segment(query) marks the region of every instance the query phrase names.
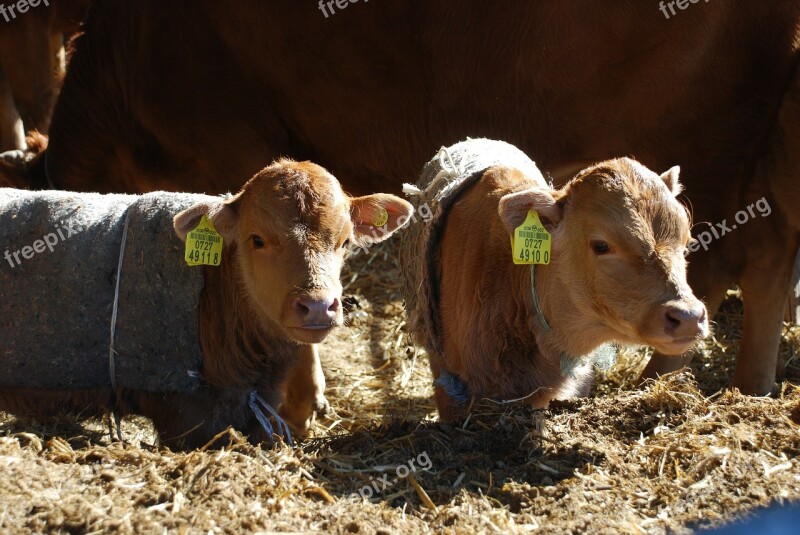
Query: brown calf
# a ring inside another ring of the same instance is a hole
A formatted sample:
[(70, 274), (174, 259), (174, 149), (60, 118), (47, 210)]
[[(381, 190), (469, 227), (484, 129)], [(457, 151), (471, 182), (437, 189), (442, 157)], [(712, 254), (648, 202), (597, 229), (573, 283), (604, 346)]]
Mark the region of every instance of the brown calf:
[[(528, 396), (535, 406), (543, 406), (551, 399), (585, 392), (591, 368), (579, 365), (576, 373), (564, 371), (565, 360), (580, 365), (580, 359), (605, 343), (648, 344), (667, 354), (680, 354), (691, 347), (708, 332), (705, 306), (694, 296), (686, 281), (685, 251), (690, 238), (688, 213), (674, 197), (680, 192), (677, 167), (659, 176), (632, 160), (626, 158), (602, 162), (583, 171), (561, 189), (553, 189), (539, 176), (527, 176), (515, 168), (493, 166), (455, 203), (447, 216), (439, 257), (443, 356), (432, 356), (432, 372), (437, 379), (444, 370), (461, 379), (472, 395), (510, 399)], [(537, 314), (532, 294), (531, 267), (513, 265), (508, 236), (524, 221), (529, 210), (535, 210), (552, 234), (552, 258), (549, 265), (536, 266), (535, 281), (542, 317)], [(441, 417), (446, 420), (461, 416), (465, 407), (454, 402), (439, 383), (434, 393)]]
[[(229, 425), (250, 435), (252, 441), (266, 438), (253, 407), (254, 392), (282, 414), (295, 429), (304, 430), (314, 405), (322, 401), (323, 380), (314, 348), (342, 319), (340, 272), (347, 242), (380, 241), (399, 228), (398, 220), (410, 213), (410, 204), (394, 196), (378, 194), (350, 199), (343, 193), (336, 179), (318, 165), (282, 160), (260, 172), (229, 200), (210, 198), (174, 215), (174, 230), (182, 240), (206, 214), (225, 240), (221, 265), (190, 268), (203, 270), (204, 282), (198, 306), (202, 385), (196, 391), (154, 393), (120, 387), (115, 393), (110, 387), (86, 391), (44, 391), (7, 389), (0, 392), (0, 408), (13, 413), (45, 414), (57, 412), (98, 413), (111, 406), (120, 414), (142, 414), (152, 419), (163, 441), (175, 447), (200, 447)], [(53, 281), (52, 295), (57, 296), (59, 281)], [(376, 221), (381, 218), (382, 232), (376, 233)], [(60, 256), (53, 254), (48, 261), (57, 262)], [(76, 284), (73, 279), (62, 284)]]

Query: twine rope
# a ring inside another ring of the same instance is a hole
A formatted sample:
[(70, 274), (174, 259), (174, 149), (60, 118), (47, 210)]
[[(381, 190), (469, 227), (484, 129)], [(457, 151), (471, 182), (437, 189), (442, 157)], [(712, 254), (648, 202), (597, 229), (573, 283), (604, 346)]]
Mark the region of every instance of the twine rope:
[(110, 332), (109, 357), (109, 370), (112, 389), (116, 392), (118, 387), (116, 376), (116, 371), (115, 356), (116, 352), (114, 348), (118, 310), (121, 275), (128, 232), (130, 213), (130, 208), (127, 208), (124, 223), (117, 269), (116, 274), (115, 288), (111, 319)]
[(279, 415), (256, 390), (252, 390), (249, 395), (248, 404), (251, 410), (254, 414), (269, 438), (271, 442), (274, 433), (275, 434), (273, 426), (267, 417), (261, 409), (263, 407), (269, 414), (273, 416), (278, 427), (278, 435), (286, 438), (287, 445), (293, 446), (292, 436), (289, 427)]
[(531, 290), (533, 302), (538, 318), (540, 322), (546, 331), (550, 331), (550, 326), (546, 319), (544, 315), (539, 301), (538, 292), (536, 288), (535, 276), (536, 270), (536, 264), (531, 264), (530, 274)]
[(437, 155), (441, 169), (431, 181), (425, 186), (424, 190), (413, 184), (404, 183), (402, 190), (405, 195), (409, 197), (424, 197), (426, 202), (432, 202), (431, 193), (437, 191), (438, 185), (442, 180), (450, 182), (455, 178), (461, 175), (463, 172), (455, 162), (450, 151), (447, 147), (442, 146)]
[[(118, 310), (120, 282), (128, 231), (130, 214), (130, 208), (127, 208), (124, 223), (117, 269), (116, 274), (115, 288), (110, 328), (109, 359), (108, 357), (110, 382), (115, 395), (118, 389), (118, 385), (116, 377), (116, 367), (115, 356), (116, 352), (114, 348)], [(112, 414), (116, 425), (117, 437), (122, 442), (121, 425), (121, 418), (119, 414), (112, 409)]]

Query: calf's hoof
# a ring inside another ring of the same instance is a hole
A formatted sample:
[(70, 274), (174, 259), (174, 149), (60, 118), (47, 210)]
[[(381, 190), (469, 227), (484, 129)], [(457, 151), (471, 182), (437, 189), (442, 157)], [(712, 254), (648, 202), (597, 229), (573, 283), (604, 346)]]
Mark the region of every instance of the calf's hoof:
[(325, 417), (330, 411), (330, 404), (324, 395), (318, 395), (312, 402), (304, 403), (297, 403), (293, 405), (285, 404), (281, 407), (280, 413), (282, 417), (290, 426), (294, 434), (299, 437), (305, 437), (307, 436), (317, 417)]
[(322, 395), (317, 397), (312, 407), (315, 415), (319, 417), (323, 417), (327, 416), (330, 412), (330, 405), (328, 401), (324, 395)]
[(755, 382), (733, 381), (730, 387), (738, 389), (741, 394), (759, 397), (774, 397), (779, 395), (781, 391), (781, 384), (773, 381), (768, 383), (764, 382)]

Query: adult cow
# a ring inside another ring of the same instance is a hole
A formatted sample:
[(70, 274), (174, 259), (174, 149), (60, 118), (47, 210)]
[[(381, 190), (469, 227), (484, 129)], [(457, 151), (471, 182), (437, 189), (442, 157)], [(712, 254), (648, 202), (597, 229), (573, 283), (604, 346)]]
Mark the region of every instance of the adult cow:
[[(736, 213), (762, 197), (776, 210), (691, 255), (690, 282), (713, 315), (730, 285), (739, 281), (747, 302), (743, 347), (733, 384), (748, 393), (766, 394), (773, 386), (781, 319), (789, 289), (789, 269), (797, 247), (798, 227), (786, 217), (786, 207), (798, 199), (774, 197), (769, 175), (757, 192), (750, 186), (796, 62), (799, 38), (800, 2), (733, 0), (721, 3), (662, 3), (639, 1), (504, 2), (383, 0), (379, 2), (285, 2), (196, 0), (190, 8), (181, 2), (98, 0), (80, 38), (53, 119), (46, 167), (54, 184), (71, 189), (117, 191), (188, 188), (213, 192), (228, 189), (242, 176), (253, 173), (264, 159), (280, 154), (317, 160), (344, 178), (350, 191), (399, 189), (401, 182), (413, 177), (432, 149), (472, 135), (500, 138), (519, 146), (561, 185), (586, 164), (622, 155), (633, 156), (650, 168), (663, 169), (679, 163), (696, 223), (733, 221)], [(648, 376), (681, 364), (656, 357), (646, 371)], [(742, 242), (747, 233), (756, 232), (771, 239)]]
[(22, 2), (3, 4), (0, 13), (0, 150), (24, 150), (28, 148), (24, 131), (34, 129), (44, 133), (48, 130), (54, 105), (65, 69), (65, 37), (77, 31), (90, 0), (28, 0)]

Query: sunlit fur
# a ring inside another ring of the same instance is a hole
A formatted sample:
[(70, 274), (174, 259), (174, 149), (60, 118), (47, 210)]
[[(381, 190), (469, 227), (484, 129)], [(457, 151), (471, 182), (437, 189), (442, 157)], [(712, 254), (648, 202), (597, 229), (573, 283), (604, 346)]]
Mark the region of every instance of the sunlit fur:
[[(296, 317), (293, 304), (298, 295), (305, 294), (317, 299), (339, 299), (341, 294), (339, 275), (344, 259), (344, 242), (352, 235), (353, 225), (350, 219), (350, 203), (333, 177), (314, 164), (301, 163), (288, 166), (280, 163), (260, 173), (258, 182), (250, 181), (250, 186), (233, 204), (238, 213), (239, 221), (235, 235), (235, 245), (232, 251), (251, 306), (257, 314), (274, 333), (303, 342), (319, 342), (321, 337), (300, 331), (303, 327), (302, 318)], [(265, 241), (265, 247), (257, 248), (253, 242), (254, 235)], [(342, 315), (339, 307), (332, 327), (341, 323)]]
[[(230, 425), (249, 435), (253, 442), (266, 438), (247, 404), (248, 393), (255, 388), (273, 407), (277, 407), (296, 430), (304, 431), (312, 409), (322, 396), (324, 382), (317, 355), (308, 344), (320, 342), (331, 329), (304, 330), (302, 320), (294, 306), (294, 297), (304, 294), (322, 298), (341, 298), (339, 275), (343, 260), (345, 240), (361, 241), (369, 230), (375, 242), (389, 237), (410, 214), (412, 206), (395, 196), (379, 194), (349, 199), (342, 191), (337, 180), (324, 169), (311, 163), (280, 160), (257, 174), (231, 200), (197, 204), (174, 217), (176, 233), (183, 239), (205, 213), (226, 241), (220, 267), (203, 266), (205, 283), (200, 299), (198, 320), (203, 359), (202, 374), (205, 386), (195, 393), (149, 393), (120, 388), (115, 396), (110, 389), (52, 392), (32, 390), (0, 392), (0, 408), (9, 412), (40, 417), (71, 412), (91, 416), (113, 406), (120, 415), (135, 413), (150, 417), (164, 442), (174, 447), (200, 447)], [(390, 214), (383, 232), (372, 233), (375, 210), (382, 208)], [(341, 306), (331, 321), (331, 328), (341, 323)], [(264, 239), (264, 247), (254, 247), (254, 234)]]
[[(455, 204), (448, 217), (440, 255), (441, 305), (444, 357), (431, 363), (435, 376), (442, 366), (466, 380), (473, 394), (508, 399), (534, 394), (530, 399), (537, 406), (555, 397), (565, 397), (585, 391), (586, 373), (576, 381), (561, 376), (560, 355), (581, 356), (610, 341), (656, 345), (672, 353), (685, 351), (695, 340), (678, 343), (664, 333), (663, 308), (672, 305), (703, 309), (686, 284), (684, 251), (689, 237), (689, 217), (665, 183), (670, 176), (660, 177), (630, 159), (608, 161), (583, 171), (560, 191), (525, 177), (519, 170), (501, 167), (492, 168)], [(532, 204), (521, 202), (526, 198), (540, 208), (540, 214), (553, 236), (551, 264), (538, 267), (537, 286), (544, 313), (552, 328), (545, 332), (535, 312), (531, 298), (530, 267), (512, 264), (509, 238), (511, 229), (522, 223)], [(438, 387), (436, 397), (441, 416), (446, 420), (460, 414)], [(592, 240), (606, 240), (611, 246), (610, 254), (597, 256), (590, 246)]]
[[(685, 304), (689, 309), (701, 306), (687, 284), (685, 255), (690, 226), (687, 213), (657, 174), (628, 159), (610, 161), (585, 170), (562, 191), (563, 219), (554, 230), (553, 264), (542, 270), (542, 292), (551, 296), (544, 306), (557, 316), (561, 312), (578, 315), (573, 319), (574, 329), (563, 341), (569, 354), (584, 354), (598, 344), (597, 340), (610, 338), (625, 343), (644, 343), (668, 354), (683, 353), (693, 342), (673, 346), (674, 337), (665, 334), (661, 312), (665, 306)], [(588, 245), (591, 240), (601, 240), (610, 243), (612, 254), (596, 256)]]

